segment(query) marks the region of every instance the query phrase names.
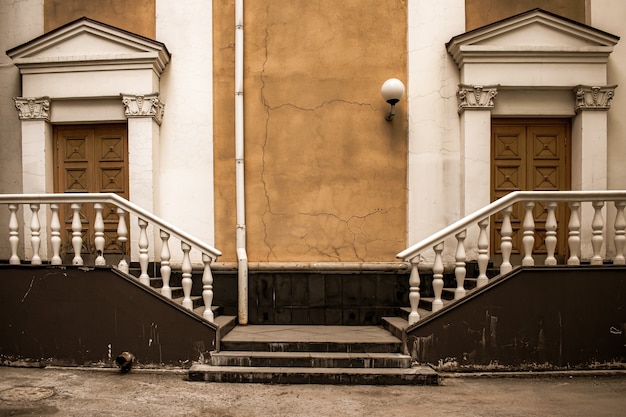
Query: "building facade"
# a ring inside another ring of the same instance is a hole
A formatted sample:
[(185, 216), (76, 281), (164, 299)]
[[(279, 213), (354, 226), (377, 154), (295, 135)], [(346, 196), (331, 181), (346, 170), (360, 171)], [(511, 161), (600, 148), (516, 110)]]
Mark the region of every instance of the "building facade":
[[(0, 193), (114, 192), (223, 251), (219, 263), (236, 264), (242, 257), (255, 264), (335, 264), (348, 265), (393, 263), (401, 250), (513, 190), (601, 190), (626, 188), (625, 99), (617, 88), (626, 77), (626, 48), (619, 42), (626, 5), (620, 0), (559, 0), (500, 2), (496, 0), (288, 1), (134, 1), (29, 0), (0, 6), (0, 42), (6, 53), (0, 60)], [(391, 122), (384, 118), (390, 107), (379, 94), (382, 83), (390, 77), (402, 80), (407, 88)], [(158, 254), (159, 236), (150, 236), (150, 250)], [(1, 241), (0, 259), (9, 258), (8, 242)], [(5, 228), (9, 217), (3, 206), (0, 221)], [(29, 255), (28, 239), (21, 239), (26, 259)], [(132, 224), (131, 239), (138, 239), (137, 226)]]

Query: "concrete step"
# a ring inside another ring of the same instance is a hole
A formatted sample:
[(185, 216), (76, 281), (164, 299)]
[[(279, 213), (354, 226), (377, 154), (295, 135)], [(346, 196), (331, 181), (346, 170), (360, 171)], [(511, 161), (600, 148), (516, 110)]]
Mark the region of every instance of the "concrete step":
[(412, 357), (398, 353), (355, 353), (333, 352), (266, 352), (244, 351), (222, 351), (211, 354), (210, 364), (216, 366), (264, 367), (286, 367), (339, 368), (410, 368)]
[(252, 325), (248, 326), (237, 326), (221, 340), (220, 349), (226, 351), (288, 352), (334, 352), (357, 353), (401, 353), (402, 341), (380, 327), (376, 326), (314, 326), (304, 325), (300, 326), (278, 325)]
[(190, 368), (188, 376), (189, 381), (248, 383), (302, 384), (334, 384), (357, 385), (439, 385), (439, 376), (432, 368), (422, 366), (407, 368), (335, 368), (269, 367), (216, 366), (196, 364)]

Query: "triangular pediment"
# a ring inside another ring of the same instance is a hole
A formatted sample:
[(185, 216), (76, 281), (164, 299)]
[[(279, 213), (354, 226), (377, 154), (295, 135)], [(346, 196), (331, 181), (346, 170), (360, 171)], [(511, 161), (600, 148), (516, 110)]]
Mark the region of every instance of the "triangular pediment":
[(538, 58), (545, 62), (552, 60), (562, 61), (565, 57), (569, 60), (584, 62), (590, 59), (595, 61), (607, 59), (620, 37), (539, 9), (535, 9), (454, 37), (447, 44), (447, 50), (453, 57), (459, 68), (469, 62), (497, 62), (504, 59), (510, 62), (516, 59), (524, 62), (528, 62)]
[(20, 69), (37, 68), (39, 72), (47, 67), (54, 67), (57, 71), (64, 66), (69, 69), (81, 66), (105, 65), (110, 66), (139, 65), (151, 65), (158, 73), (162, 72), (169, 61), (170, 55), (165, 45), (159, 42), (88, 18), (80, 18), (10, 50), (6, 53)]

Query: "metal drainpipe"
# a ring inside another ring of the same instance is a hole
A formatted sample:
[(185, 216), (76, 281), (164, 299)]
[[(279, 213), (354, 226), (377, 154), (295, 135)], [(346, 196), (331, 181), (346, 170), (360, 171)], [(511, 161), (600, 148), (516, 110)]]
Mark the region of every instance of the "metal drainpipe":
[(236, 168), (236, 248), (238, 263), (238, 318), (240, 326), (248, 324), (248, 262), (246, 246), (245, 201), (244, 156), (244, 76), (244, 55), (243, 0), (235, 0), (235, 138)]

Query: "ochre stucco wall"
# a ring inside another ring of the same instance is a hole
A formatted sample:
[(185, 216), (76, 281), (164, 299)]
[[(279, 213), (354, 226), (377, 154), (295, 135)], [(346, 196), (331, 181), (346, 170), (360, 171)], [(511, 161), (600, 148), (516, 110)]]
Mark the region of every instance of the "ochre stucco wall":
[(508, 0), (504, 1), (500, 0), (465, 0), (466, 8), (466, 30), (468, 31), (489, 24), (532, 9), (539, 8), (582, 23), (586, 23), (585, 4), (585, 0)]
[[(387, 78), (395, 77), (407, 81), (406, 43), (406, 2), (401, 0), (385, 1), (364, 0), (332, 1), (257, 0), (245, 2), (245, 154), (247, 245), (249, 259), (254, 262), (325, 261), (394, 261), (396, 253), (406, 245), (406, 192), (407, 126), (406, 97), (399, 103), (397, 116), (391, 124), (383, 119), (389, 107), (380, 96), (380, 87)], [(233, 70), (234, 29), (233, 4), (214, 4), (214, 53), (216, 189), (216, 244), (223, 252), (222, 261), (235, 261), (234, 127)]]
[(47, 32), (83, 16), (147, 37), (153, 39), (155, 38), (155, 0), (109, 0), (105, 1), (63, 0), (44, 0), (44, 31)]

